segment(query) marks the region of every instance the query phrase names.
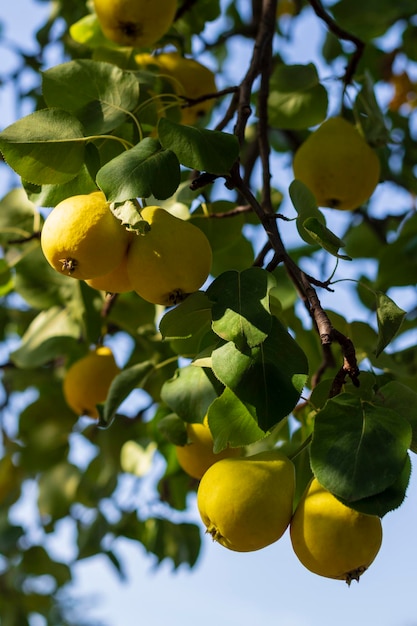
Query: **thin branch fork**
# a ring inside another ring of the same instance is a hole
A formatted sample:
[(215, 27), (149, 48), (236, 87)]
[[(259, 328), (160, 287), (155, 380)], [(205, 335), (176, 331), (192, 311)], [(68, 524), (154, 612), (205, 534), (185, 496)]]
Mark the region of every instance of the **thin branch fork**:
[(343, 80), (345, 87), (351, 83), (359, 62), (363, 54), (365, 47), (365, 43), (353, 34), (340, 27), (334, 19), (327, 13), (322, 4), (321, 0), (308, 0), (311, 6), (316, 14), (328, 27), (333, 34), (340, 39), (353, 43), (355, 47), (355, 51), (350, 60), (346, 68), (344, 78)]

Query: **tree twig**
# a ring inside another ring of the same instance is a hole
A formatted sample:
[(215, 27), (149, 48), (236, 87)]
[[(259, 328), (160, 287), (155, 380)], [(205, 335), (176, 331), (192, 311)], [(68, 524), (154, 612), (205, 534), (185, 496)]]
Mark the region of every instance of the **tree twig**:
[(327, 13), (322, 4), (321, 0), (308, 0), (311, 6), (318, 17), (325, 22), (329, 29), (337, 38), (352, 42), (355, 47), (355, 51), (352, 55), (346, 68), (343, 80), (345, 87), (351, 84), (359, 62), (364, 52), (365, 44), (360, 38), (340, 27), (334, 19)]

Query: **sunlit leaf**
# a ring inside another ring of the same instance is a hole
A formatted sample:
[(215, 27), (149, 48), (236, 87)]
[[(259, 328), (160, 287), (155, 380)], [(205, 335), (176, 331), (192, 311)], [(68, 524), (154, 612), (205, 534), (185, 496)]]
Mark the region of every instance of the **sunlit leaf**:
[(266, 432), (291, 412), (297, 403), (307, 378), (308, 364), (303, 352), (279, 321), (274, 318), (271, 332), (266, 340), (259, 346), (243, 353), (231, 341), (214, 350), (212, 354), (212, 362), (213, 370), (221, 382), (232, 389), (235, 395), (247, 406), (248, 410), (261, 429)]
[(208, 420), (214, 441), (214, 445), (213, 449), (216, 454), (228, 446), (235, 447), (244, 446), (259, 440), (265, 437), (265, 433), (257, 424), (247, 407), (230, 388), (226, 388), (222, 394), (211, 404), (208, 415)]
[(42, 93), (49, 108), (59, 108), (69, 112), (79, 119), (83, 126), (86, 134), (103, 134), (112, 130), (124, 122), (129, 112), (133, 110), (137, 105), (139, 98), (139, 83), (131, 72), (124, 71), (112, 64), (95, 61), (88, 59), (79, 59), (54, 66), (43, 73), (42, 78)]
[(25, 180), (38, 185), (66, 183), (74, 178), (83, 166), (85, 144), (84, 131), (80, 122), (72, 115), (64, 110), (56, 109), (46, 109), (37, 111), (15, 122), (0, 133), (0, 148), (7, 163)]
[(178, 415), (186, 422), (191, 422), (202, 421), (210, 405), (218, 395), (218, 391), (219, 385), (213, 380), (208, 369), (192, 365), (188, 365), (179, 369), (174, 377), (166, 381), (163, 386), (161, 392), (162, 400)]
[(235, 342), (239, 349), (244, 350), (246, 346), (253, 347), (265, 340), (272, 326), (272, 317), (269, 311), (269, 299), (268, 292), (275, 285), (275, 281), (269, 273), (259, 268), (250, 268), (242, 272), (230, 271), (222, 274), (207, 288), (207, 295), (212, 303), (213, 330), (223, 339)]
[(228, 174), (239, 153), (239, 146), (236, 136), (226, 133), (177, 124), (165, 118), (161, 118), (158, 125), (158, 136), (163, 147), (174, 152), (181, 164), (193, 169), (209, 172), (213, 174)]
[(151, 138), (145, 138), (137, 145), (116, 157), (101, 168), (97, 175), (97, 183), (103, 191), (110, 202), (119, 202), (138, 197), (148, 197), (152, 195), (158, 199), (166, 199), (174, 193), (180, 182), (180, 168), (178, 160), (174, 152), (168, 149), (162, 149), (158, 141)]
[(120, 459), (121, 467), (123, 471), (139, 477), (145, 476), (151, 469), (154, 456), (157, 447), (155, 442), (151, 442), (146, 448), (143, 447), (135, 441), (129, 440), (122, 446)]

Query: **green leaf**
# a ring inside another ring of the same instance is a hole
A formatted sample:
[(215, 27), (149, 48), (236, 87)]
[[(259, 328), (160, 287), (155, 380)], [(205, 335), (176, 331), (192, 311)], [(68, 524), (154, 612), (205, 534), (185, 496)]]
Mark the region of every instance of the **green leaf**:
[(207, 296), (204, 292), (195, 292), (177, 306), (166, 313), (161, 319), (159, 328), (164, 339), (169, 341), (173, 350), (178, 354), (194, 357), (198, 353), (202, 339), (211, 329), (211, 304)]
[(387, 127), (384, 114), (381, 109), (376, 97), (374, 83), (368, 71), (366, 71), (361, 81), (362, 85), (361, 89), (358, 93), (354, 105), (354, 110), (356, 119), (360, 126), (366, 141), (371, 145), (377, 147), (386, 145), (390, 138), (390, 132)]
[(316, 415), (311, 450), (311, 465), (314, 473), (322, 485), (338, 497), (350, 503), (378, 494), (392, 485), (402, 471), (412, 435), (410, 424), (398, 413), (388, 408), (361, 401), (360, 397), (347, 393), (343, 393), (328, 401), (324, 408)]
[(78, 43), (93, 48), (101, 46), (112, 47), (117, 47), (117, 44), (115, 44), (106, 38), (103, 33), (96, 15), (95, 13), (84, 16), (70, 26), (70, 34), (72, 39)]
[(273, 319), (271, 331), (267, 339), (259, 346), (244, 354), (238, 350), (233, 342), (229, 342), (214, 350), (212, 354), (212, 363), (213, 371), (222, 383), (231, 389), (241, 402), (245, 404), (248, 410), (261, 429), (266, 432), (292, 411), (297, 403), (307, 378), (308, 368), (307, 360), (303, 352), (291, 336), (277, 319)]
[(128, 473), (132, 474), (138, 477), (143, 477), (151, 471), (154, 456), (157, 446), (155, 442), (151, 442), (144, 447), (135, 441), (131, 440), (127, 440), (122, 446), (120, 453), (120, 463), (122, 471)]
[(218, 395), (218, 389), (219, 385), (215, 383), (210, 376), (210, 370), (193, 365), (189, 365), (182, 368), (178, 369), (176, 375), (164, 383), (161, 390), (161, 398), (177, 415), (187, 422), (202, 422), (207, 412), (208, 408)]
[(146, 234), (150, 228), (149, 224), (142, 217), (136, 203), (130, 200), (127, 200), (121, 204), (115, 203), (110, 204), (110, 209), (114, 216), (118, 218), (121, 222), (121, 224), (126, 226), (127, 230), (131, 230), (137, 234)]
[(271, 87), (268, 99), (268, 112), (270, 124), (276, 128), (289, 129), (302, 129), (317, 125), (325, 119), (327, 114), (328, 101), (327, 90), (320, 84), (316, 67), (312, 63), (305, 65), (278, 65), (271, 76)]
[(338, 24), (343, 28), (356, 35), (367, 42), (376, 37), (384, 35), (388, 28), (397, 20), (402, 20), (415, 15), (415, 7), (414, 0), (402, 0), (399, 4), (390, 0), (367, 0), (366, 4), (361, 0), (340, 0), (330, 8)]
[(222, 132), (192, 127), (175, 123), (163, 117), (158, 123), (158, 133), (160, 141), (163, 147), (173, 151), (177, 156), (180, 163), (190, 168), (200, 171), (206, 171), (213, 174), (228, 174), (239, 155), (239, 144), (237, 138), (233, 135)]
[(402, 383), (397, 381), (391, 381), (380, 388), (375, 396), (375, 403), (392, 410), (399, 414), (409, 422), (412, 428), (413, 434), (411, 445), (410, 447), (413, 452), (417, 453), (417, 393)]
[(162, 149), (160, 143), (156, 140), (148, 137), (144, 139), (134, 147), (114, 158), (100, 169), (97, 175), (97, 183), (103, 191), (110, 202), (119, 202), (138, 197), (148, 197), (152, 195), (157, 199), (166, 199), (174, 193), (180, 182), (180, 166), (177, 158), (173, 151)]
[(69, 514), (70, 507), (73, 505), (76, 499), (78, 486), (82, 475), (80, 469), (73, 464), (64, 461), (45, 472), (40, 476), (38, 483), (38, 502), (39, 512), (41, 516), (49, 517), (53, 520), (61, 519)]
[[(24, 254), (15, 267), (16, 272), (15, 277), (15, 290), (28, 304), (38, 310), (47, 309), (56, 305), (66, 305), (74, 297), (78, 289), (76, 281), (72, 278), (59, 273), (49, 265), (44, 256), (38, 241), (28, 242), (24, 244)], [(32, 242), (35, 246), (31, 249)]]
[[(67, 198), (72, 196), (86, 194), (97, 191), (97, 186), (85, 164), (84, 164), (76, 176), (67, 183), (57, 184), (52, 184), (36, 185), (23, 180), (23, 183), (27, 196), (32, 202), (38, 206), (47, 207), (55, 207), (58, 203)], [(93, 145), (89, 143), (86, 147), (86, 154)]]
[(27, 196), (22, 188), (15, 188), (5, 195), (0, 202), (0, 244), (5, 245), (9, 240), (24, 238), (30, 236), (33, 232), (35, 224), (36, 215), (35, 206), (28, 200)]
[(191, 567), (196, 563), (200, 550), (200, 527), (194, 524), (173, 522), (167, 519), (149, 518), (143, 524), (142, 530), (136, 538), (140, 540), (147, 551), (155, 554), (159, 563), (168, 557), (173, 563), (176, 569), (183, 563), (188, 563)]
[(58, 587), (62, 586), (71, 580), (71, 569), (64, 563), (53, 560), (43, 546), (33, 545), (23, 552), (20, 566), (25, 573), (29, 575), (36, 576), (48, 575), (54, 577)]
[(21, 368), (33, 368), (44, 364), (56, 357), (65, 353), (65, 348), (66, 344), (70, 345), (75, 341), (79, 339), (80, 331), (79, 325), (71, 318), (67, 310), (59, 307), (54, 307), (48, 310), (42, 311), (38, 314), (30, 325), (22, 338), (20, 345), (10, 356), (14, 364)]
[(334, 256), (335, 256), (344, 260), (353, 260), (347, 255), (339, 254), (339, 248), (344, 247), (344, 242), (323, 224), (320, 220), (315, 217), (309, 217), (301, 223), (303, 227), (313, 240), (317, 243), (324, 249)]
[(213, 436), (214, 442), (213, 451), (218, 453), (229, 445), (232, 447), (238, 447), (248, 445), (265, 437), (265, 433), (257, 424), (247, 407), (230, 388), (226, 388), (223, 392), (211, 405), (208, 412), (208, 423)]
[(175, 445), (180, 445), (182, 446), (186, 444), (188, 440), (187, 430), (184, 421), (175, 414), (170, 413), (159, 420), (157, 426), (158, 428), (166, 439)]
[(326, 221), (324, 216), (317, 206), (317, 202), (314, 195), (306, 185), (295, 178), (290, 185), (289, 190), (290, 197), (298, 216), (296, 220), (297, 229), (302, 239), (311, 245), (317, 245), (317, 240), (309, 234), (304, 226), (304, 222), (309, 218), (314, 218), (319, 222), (326, 226)]
[(222, 274), (209, 286), (206, 293), (212, 304), (213, 330), (223, 339), (227, 341), (233, 341), (240, 350), (258, 345), (265, 340), (272, 327), (272, 317), (269, 310), (269, 291), (276, 283), (270, 273), (260, 268), (250, 268), (241, 272), (229, 271)]
[(80, 120), (84, 127), (86, 134), (102, 134), (107, 133), (123, 123), (126, 119), (129, 112), (136, 108), (139, 98), (139, 83), (131, 72), (124, 71), (112, 64), (86, 59), (79, 59), (51, 67), (42, 74), (42, 87), (43, 95), (48, 107), (62, 109), (71, 113)]
[(149, 374), (154, 368), (154, 364), (149, 361), (144, 361), (125, 369), (114, 378), (110, 386), (105, 404), (101, 413), (100, 425), (105, 426), (111, 423), (120, 405), (129, 395), (134, 389), (143, 386)]
[(375, 351), (375, 355), (378, 357), (395, 336), (400, 328), (404, 319), (406, 312), (396, 305), (394, 301), (385, 294), (381, 292), (375, 293), (376, 299), (376, 309), (378, 328), (378, 342)]
[(74, 178), (81, 169), (84, 159), (85, 139), (82, 125), (74, 116), (64, 110), (56, 109), (39, 110), (22, 118), (8, 127), (0, 133), (0, 148), (7, 163), (25, 180), (37, 185), (66, 183)]
[(412, 469), (410, 457), (407, 454), (403, 468), (398, 477), (392, 484), (383, 491), (372, 496), (358, 500), (354, 502), (348, 502), (341, 499), (346, 505), (350, 506), (356, 510), (365, 514), (376, 515), (382, 517), (387, 513), (396, 509), (403, 503), (410, 478)]

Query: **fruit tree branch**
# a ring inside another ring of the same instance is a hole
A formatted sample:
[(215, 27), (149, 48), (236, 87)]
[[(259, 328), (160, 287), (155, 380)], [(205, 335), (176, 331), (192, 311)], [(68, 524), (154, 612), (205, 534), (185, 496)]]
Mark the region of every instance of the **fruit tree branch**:
[(271, 43), (275, 32), (276, 10), (277, 0), (264, 0), (262, 6), (262, 12), (259, 26), (255, 42), (253, 55), (247, 72), (241, 84), (239, 95), (238, 112), (238, 116), (234, 132), (241, 145), (243, 142), (246, 125), (252, 111), (251, 106), (251, 99), (254, 81), (261, 74), (263, 66), (270, 64), (271, 52)]
[(365, 48), (365, 43), (358, 37), (339, 26), (331, 16), (327, 13), (322, 4), (321, 0), (308, 0), (311, 6), (318, 17), (325, 22), (329, 29), (337, 38), (352, 42), (356, 48), (346, 68), (344, 78), (343, 80), (345, 87), (351, 83), (356, 70)]

